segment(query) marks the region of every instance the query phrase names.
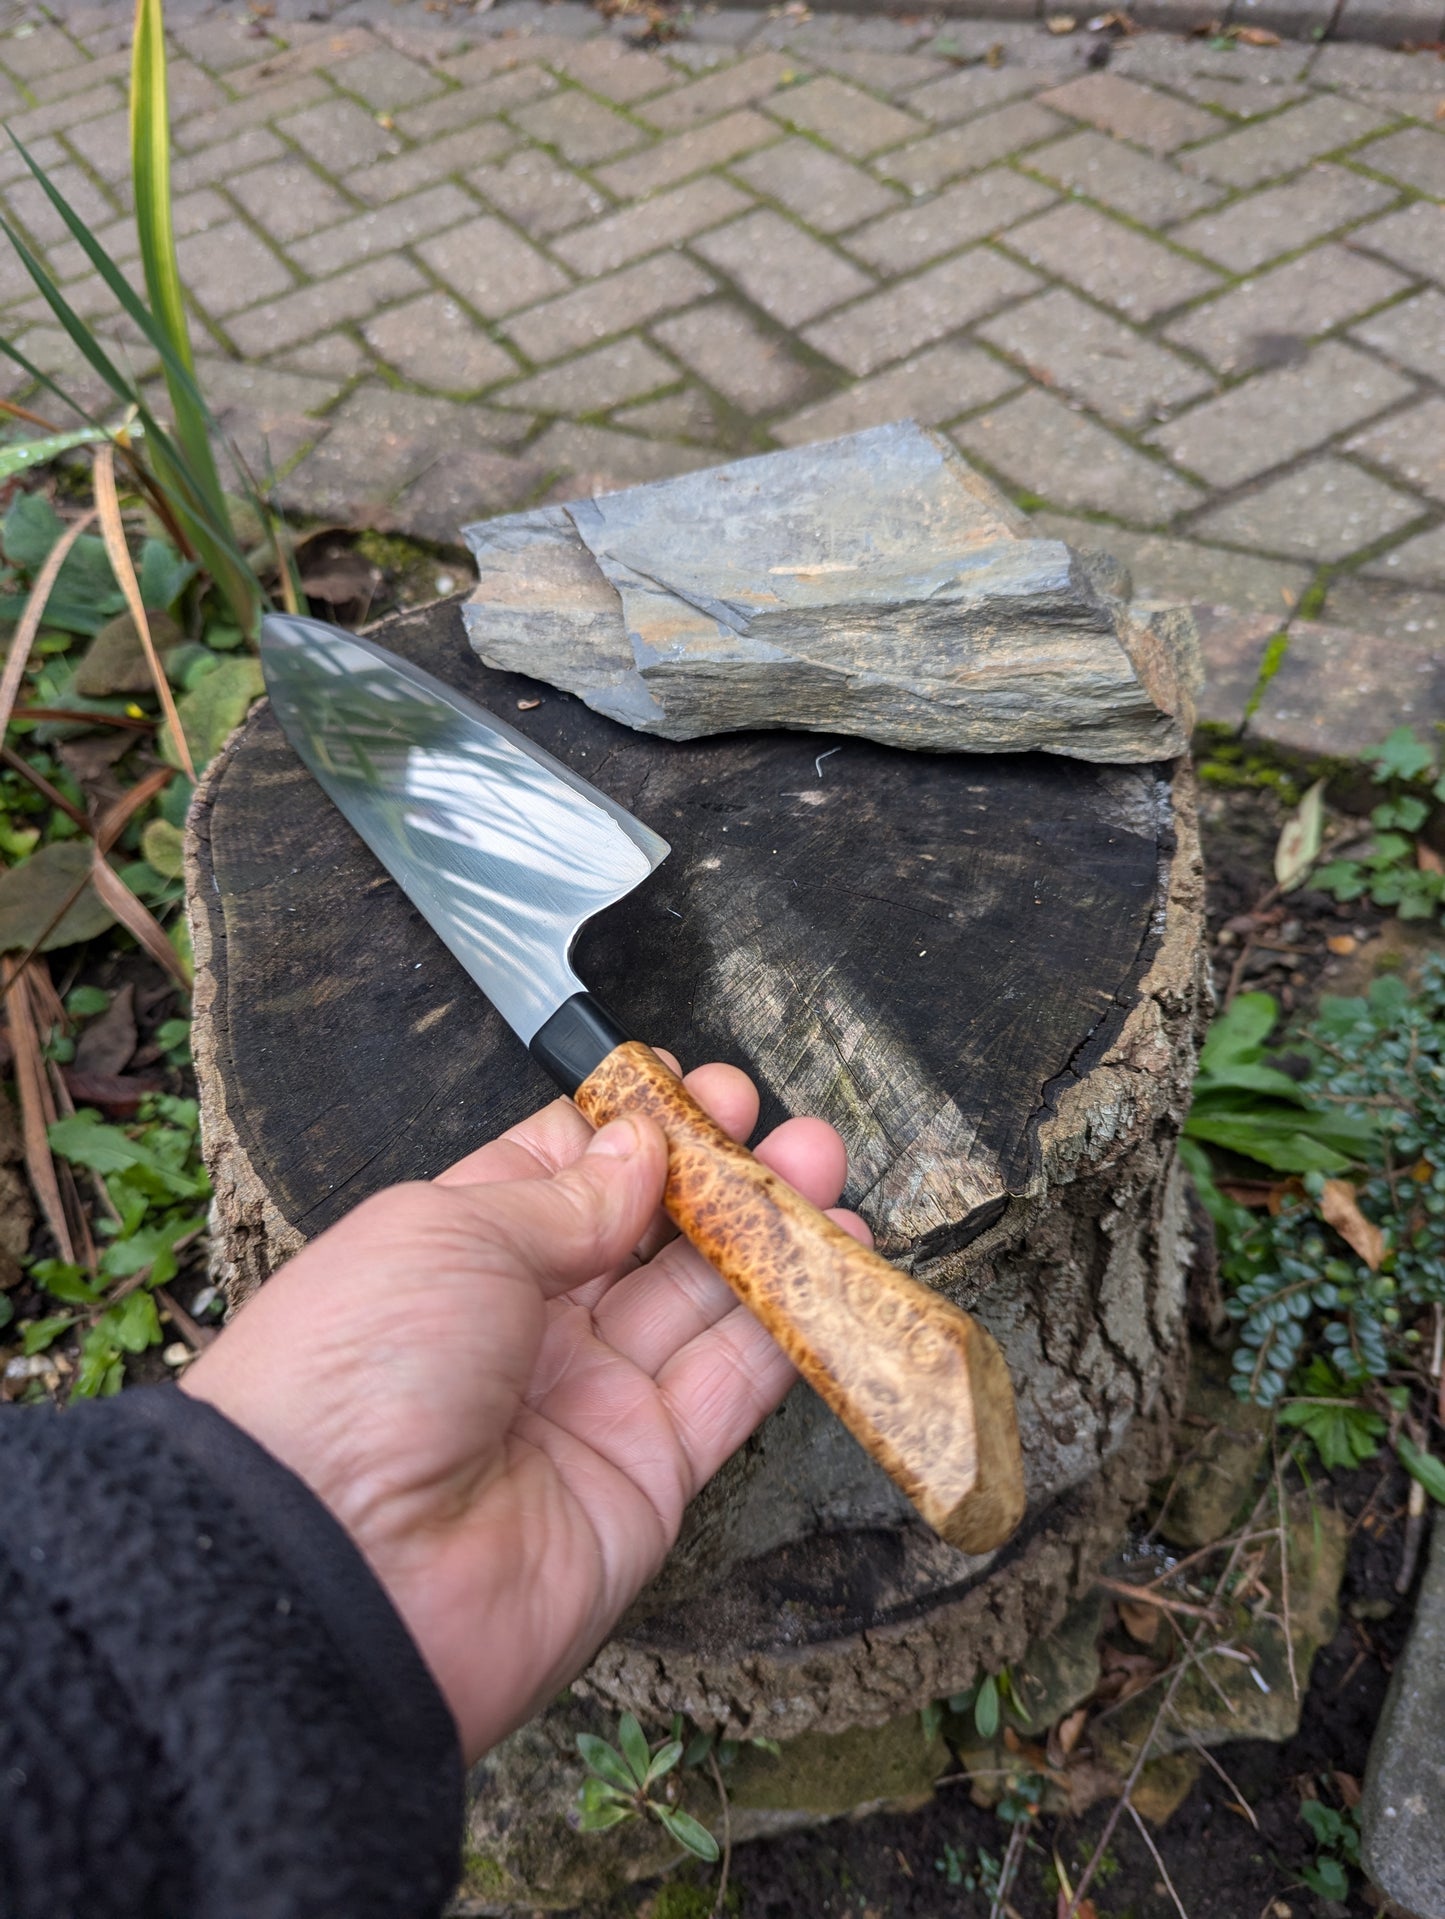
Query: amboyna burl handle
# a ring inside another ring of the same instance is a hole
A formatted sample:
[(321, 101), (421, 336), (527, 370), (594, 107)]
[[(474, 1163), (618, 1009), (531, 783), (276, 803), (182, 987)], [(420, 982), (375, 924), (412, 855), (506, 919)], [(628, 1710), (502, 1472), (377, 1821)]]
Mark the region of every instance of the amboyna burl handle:
[(1016, 1413), (1006, 1362), (991, 1335), (966, 1313), (863, 1247), (718, 1128), (660, 1059), (645, 1044), (622, 1042), (577, 1087), (573, 1099), (594, 1127), (631, 1112), (656, 1121), (670, 1145), (665, 1207), (673, 1220), (775, 1338), (796, 1367), (946, 1543), (976, 1554), (998, 1547), (1019, 1524), (1025, 1502)]

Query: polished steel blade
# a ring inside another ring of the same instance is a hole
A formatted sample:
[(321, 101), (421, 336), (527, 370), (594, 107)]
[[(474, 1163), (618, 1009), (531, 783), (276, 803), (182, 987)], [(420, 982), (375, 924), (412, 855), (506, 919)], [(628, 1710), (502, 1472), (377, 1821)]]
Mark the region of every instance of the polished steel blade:
[(526, 1043), (565, 1000), (584, 989), (569, 965), (570, 945), (586, 919), (636, 888), (671, 850), (664, 840), (501, 720), (426, 672), (369, 641), (310, 618), (276, 615), (263, 620), (260, 652), (271, 701), (284, 732), (310, 771), (512, 1028)]

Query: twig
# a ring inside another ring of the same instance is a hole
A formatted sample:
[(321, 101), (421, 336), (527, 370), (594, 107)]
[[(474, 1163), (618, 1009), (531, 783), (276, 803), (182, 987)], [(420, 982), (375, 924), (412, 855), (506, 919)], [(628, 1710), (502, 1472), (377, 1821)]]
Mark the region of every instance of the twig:
[(1403, 1541), (1401, 1564), (1394, 1583), (1395, 1592), (1402, 1595), (1408, 1591), (1413, 1580), (1423, 1540), (1427, 1507), (1427, 1496), (1423, 1483), (1411, 1477)]
[(1013, 1909), (1008, 1905), (1008, 1896), (1026, 1840), (1027, 1821), (1020, 1819), (1013, 1826), (1001, 1869), (998, 1892), (991, 1906), (989, 1919), (1001, 1919), (1002, 1914), (1011, 1913)]
[(1176, 1724), (1180, 1724), (1193, 1748), (1211, 1767), (1235, 1796), (1236, 1801), (1247, 1816), (1256, 1831), (1260, 1830), (1258, 1818), (1238, 1787), (1211, 1751), (1200, 1742), (1195, 1733), (1182, 1725), (1176, 1716)]
[(1287, 1510), (1284, 1491), (1280, 1458), (1276, 1448), (1274, 1456), (1274, 1476), (1278, 1521), (1277, 1533), (1280, 1564), (1282, 1621), (1281, 1626), (1283, 1634), (1292, 1694), (1296, 1702), (1301, 1698), (1293, 1644), (1290, 1592), (1289, 1536), (1286, 1524)]
[(1190, 1918), (1172, 1881), (1162, 1858), (1137, 1808), (1130, 1802), (1129, 1811), (1158, 1869), (1164, 1884), (1182, 1919)]
[(95, 517), (96, 509), (91, 508), (65, 530), (53, 546), (33, 584), (23, 613), (10, 644), (3, 672), (0, 676), (0, 737), (8, 727), (35, 637), (39, 630), (44, 611), (63, 563), (83, 531)]
[(212, 1343), (217, 1336), (216, 1329), (203, 1327), (178, 1303), (166, 1287), (158, 1286), (153, 1289), (156, 1296), (165, 1306), (168, 1316), (174, 1323), (194, 1352), (199, 1353)]
[(710, 1746), (708, 1754), (709, 1765), (719, 1797), (723, 1823), (723, 1846), (720, 1876), (713, 1908), (713, 1919), (722, 1919), (730, 1871), (731, 1841), (730, 1802), (714, 1750)]
[(126, 541), (115, 481), (113, 444), (108, 442), (97, 451), (93, 463), (94, 493), (107, 553), (125, 598), (183, 771), (194, 785), (196, 779), (195, 769), (167, 675), (154, 645), (136, 574)]
[(1214, 1608), (1201, 1606), (1173, 1598), (1147, 1587), (1137, 1587), (1125, 1582), (1101, 1575), (1097, 1577), (1095, 1583), (1099, 1588), (1127, 1599), (1175, 1613), (1217, 1622), (1218, 1615)]
[(66, 814), (76, 824), (88, 832), (89, 823), (85, 814), (8, 745), (0, 745), (0, 760), (24, 779), (52, 805)]

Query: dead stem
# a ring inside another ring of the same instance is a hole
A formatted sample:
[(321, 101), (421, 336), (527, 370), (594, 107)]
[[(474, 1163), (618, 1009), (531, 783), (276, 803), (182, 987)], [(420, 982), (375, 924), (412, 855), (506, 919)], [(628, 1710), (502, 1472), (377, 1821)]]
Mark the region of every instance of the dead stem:
[(1173, 1598), (1155, 1591), (1148, 1587), (1136, 1587), (1127, 1582), (1099, 1575), (1094, 1582), (1100, 1589), (1127, 1599), (1175, 1613), (1218, 1622), (1218, 1615), (1214, 1608), (1201, 1606)]
[(720, 1876), (713, 1909), (713, 1919), (722, 1919), (730, 1871), (731, 1841), (730, 1802), (714, 1750), (709, 1748), (708, 1761), (720, 1802), (723, 1824), (723, 1845)]
[(1281, 1587), (1282, 1627), (1289, 1675), (1293, 1698), (1298, 1702), (1300, 1693), (1293, 1643), (1290, 1590), (1289, 1539), (1286, 1523), (1287, 1509), (1283, 1485), (1281, 1458), (1276, 1447), (1274, 1454), (1274, 1482), (1277, 1510), (1277, 1530)]
[(1181, 1919), (1189, 1919), (1189, 1915), (1172, 1881), (1162, 1858), (1137, 1808), (1131, 1802), (1128, 1809), (1158, 1869), (1164, 1884), (1179, 1914)]
[(1001, 1869), (998, 1892), (991, 1906), (989, 1919), (1000, 1919), (1001, 1914), (1013, 1911), (1008, 1902), (1008, 1894), (1017, 1871), (1026, 1839), (1026, 1821), (1018, 1820), (1013, 1826)]
[(1256, 1831), (1260, 1830), (1258, 1818), (1233, 1780), (1210, 1750), (1200, 1741), (1196, 1735), (1179, 1721), (1176, 1714), (1176, 1722), (1185, 1733), (1192, 1748), (1216, 1773), (1234, 1795), (1236, 1801)]

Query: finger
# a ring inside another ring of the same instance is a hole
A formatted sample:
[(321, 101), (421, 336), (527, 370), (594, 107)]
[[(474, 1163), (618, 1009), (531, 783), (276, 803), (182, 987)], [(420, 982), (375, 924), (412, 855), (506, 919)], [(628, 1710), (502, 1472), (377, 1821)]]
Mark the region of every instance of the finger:
[(600, 1273), (620, 1268), (658, 1207), (666, 1176), (667, 1148), (659, 1127), (641, 1115), (616, 1119), (591, 1136), (581, 1156), (543, 1182), (536, 1179), (452, 1187), (452, 1192), (469, 1203), (479, 1239), (492, 1253), (503, 1252), (516, 1273), (527, 1276), (549, 1298), (578, 1288)]
[(736, 1306), (711, 1327), (684, 1346), (657, 1375), (657, 1387), (670, 1415), (687, 1468), (686, 1497), (690, 1499), (783, 1399), (798, 1375), (767, 1330), (743, 1307)]
[[(746, 1074), (736, 1067), (714, 1062), (698, 1068), (684, 1077), (684, 1086), (730, 1138), (742, 1142), (750, 1136), (757, 1123), (760, 1101), (756, 1087)], [(639, 1262), (644, 1263), (654, 1257), (661, 1248), (677, 1238), (677, 1227), (660, 1207), (637, 1249)]]
[[(676, 1238), (642, 1268), (619, 1279), (603, 1297), (591, 1303), (600, 1332), (619, 1351), (652, 1376), (680, 1348), (731, 1309), (736, 1298), (721, 1276), (684, 1239)], [(823, 1121), (801, 1118), (785, 1122), (757, 1148), (757, 1158), (783, 1177), (814, 1205), (826, 1209), (839, 1195), (846, 1173), (846, 1154), (840, 1137)], [(855, 1213), (833, 1213), (834, 1218), (864, 1244), (872, 1244), (868, 1227)]]

